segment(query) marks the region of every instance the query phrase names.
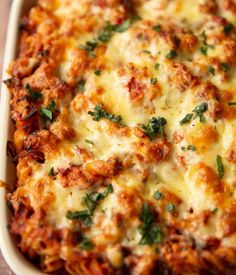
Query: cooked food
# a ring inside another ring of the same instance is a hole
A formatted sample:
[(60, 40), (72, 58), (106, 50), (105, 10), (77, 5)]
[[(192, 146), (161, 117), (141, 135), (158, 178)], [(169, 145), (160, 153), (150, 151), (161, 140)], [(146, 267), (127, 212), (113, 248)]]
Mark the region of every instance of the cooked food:
[(12, 209), (10, 231), (16, 238), (20, 251), (46, 273), (90, 275), (115, 274), (149, 275), (170, 274), (223, 274), (232, 275), (236, 273), (236, 88), (236, 3), (231, 0), (39, 0), (26, 17), (22, 18), (20, 24), (21, 32), (18, 57), (9, 67), (11, 78), (4, 81), (11, 93), (11, 115), (16, 127), (14, 135), (14, 149), (8, 144), (17, 170), (17, 180), (7, 196), (7, 200)]

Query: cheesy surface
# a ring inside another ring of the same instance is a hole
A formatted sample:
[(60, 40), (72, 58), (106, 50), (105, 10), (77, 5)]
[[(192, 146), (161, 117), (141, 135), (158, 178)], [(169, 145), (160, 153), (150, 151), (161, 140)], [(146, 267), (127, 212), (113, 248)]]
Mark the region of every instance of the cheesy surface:
[(236, 270), (236, 115), (236, 29), (236, 2), (229, 0), (132, 0), (40, 0), (20, 22), (21, 36), (18, 58), (10, 65), (9, 71), (12, 77), (4, 81), (11, 93), (11, 115), (16, 126), (13, 155), (17, 171), (17, 179), (14, 190), (10, 190), (7, 199), (13, 213), (9, 231), (17, 237), (19, 249), (46, 273), (90, 275), (115, 274), (147, 275), (172, 274), (235, 274)]

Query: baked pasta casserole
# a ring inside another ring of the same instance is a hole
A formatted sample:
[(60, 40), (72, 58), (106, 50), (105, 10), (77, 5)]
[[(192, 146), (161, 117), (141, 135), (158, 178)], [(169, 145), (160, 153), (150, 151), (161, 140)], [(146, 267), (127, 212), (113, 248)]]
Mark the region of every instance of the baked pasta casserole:
[(19, 21), (20, 37), (18, 58), (9, 66), (10, 78), (4, 81), (11, 93), (11, 117), (15, 125), (14, 142), (8, 144), (8, 151), (16, 165), (17, 179), (7, 196), (7, 201), (12, 213), (9, 229), (14, 236), (21, 252), (44, 272), (57, 274), (100, 275), (112, 274), (153, 275), (180, 274), (231, 275), (236, 274), (236, 59), (236, 1), (227, 0), (38, 0), (34, 7)]

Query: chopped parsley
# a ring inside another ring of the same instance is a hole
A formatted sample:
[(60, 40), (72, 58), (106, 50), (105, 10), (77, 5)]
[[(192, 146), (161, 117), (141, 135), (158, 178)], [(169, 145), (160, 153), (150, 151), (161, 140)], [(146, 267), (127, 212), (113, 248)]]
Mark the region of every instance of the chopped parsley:
[(194, 114), (191, 113), (187, 114), (180, 122), (179, 120), (180, 125), (182, 125), (186, 123), (190, 122), (193, 116), (193, 115)]
[(161, 226), (154, 223), (154, 214), (152, 210), (148, 204), (146, 203), (144, 203), (141, 210), (140, 219), (142, 223), (138, 228), (139, 232), (141, 235), (142, 236), (140, 241), (139, 244), (144, 245), (148, 245), (161, 243), (163, 241), (164, 235), (161, 229)]
[(98, 202), (102, 200), (108, 196), (109, 194), (113, 192), (113, 187), (111, 184), (107, 186), (103, 193), (98, 192), (94, 192), (89, 194), (86, 194), (83, 199), (83, 203), (87, 206), (88, 210), (87, 211), (91, 214), (89, 215), (93, 215), (94, 211), (97, 206)]
[(96, 76), (100, 76), (101, 74), (101, 70), (98, 70), (98, 69), (94, 71), (94, 73)]
[(168, 124), (167, 123), (166, 119), (162, 117), (152, 117), (154, 118), (150, 119), (146, 125), (142, 125), (142, 128), (145, 132), (150, 138), (154, 138), (155, 136), (159, 135), (163, 136), (164, 134), (164, 125)]
[(155, 32), (160, 32), (161, 30), (161, 26), (159, 25), (155, 25), (154, 27), (153, 25), (153, 30), (157, 31)]
[(208, 67), (208, 72), (212, 74), (214, 77), (215, 75), (215, 68), (211, 66)]
[(225, 25), (224, 28), (224, 33), (226, 34), (230, 34), (231, 32), (234, 28), (233, 24), (231, 23), (229, 23)]
[(176, 210), (176, 206), (173, 204), (167, 204), (166, 207), (166, 211), (170, 212), (174, 212)]
[(25, 90), (29, 93), (33, 100), (37, 100), (36, 101), (42, 98), (42, 94), (39, 92), (31, 89), (30, 85), (28, 84), (25, 85)]
[(187, 148), (187, 150), (194, 151), (196, 151), (196, 147), (193, 145), (188, 145)]
[(113, 192), (113, 188), (111, 184), (108, 186), (103, 193), (95, 192), (88, 194), (87, 193), (83, 199), (83, 203), (87, 206), (87, 209), (82, 211), (74, 211), (76, 212), (69, 211), (67, 212), (66, 217), (71, 220), (77, 220), (81, 221), (84, 225), (89, 226), (92, 224), (92, 216), (99, 201), (103, 199), (108, 196), (108, 194), (112, 193)]
[(160, 67), (160, 64), (158, 63), (157, 62), (154, 66), (154, 67), (157, 71)]
[(77, 211), (71, 212), (73, 211), (68, 211), (66, 215), (67, 219), (73, 220), (77, 220), (81, 221), (84, 225), (88, 226), (91, 225), (92, 222), (90, 212), (88, 210), (85, 210), (81, 211)]
[(132, 19), (129, 19), (125, 20), (122, 24), (116, 25), (114, 27), (114, 31), (117, 32), (121, 33), (122, 32), (126, 31), (131, 25), (133, 20)]
[(225, 72), (227, 72), (229, 68), (229, 67), (228, 63), (221, 63), (220, 65), (222, 70)]
[(171, 49), (170, 51), (166, 56), (166, 58), (171, 59), (175, 58), (177, 56), (177, 52), (175, 50)]
[(132, 23), (141, 18), (137, 16), (135, 16), (126, 20), (121, 24), (117, 24), (113, 25), (109, 22), (107, 22), (105, 27), (103, 29), (98, 37), (98, 40), (103, 43), (108, 43), (111, 38), (114, 32), (116, 32), (121, 33), (125, 31), (130, 27)]
[(113, 30), (113, 25), (110, 24), (110, 22), (107, 22), (106, 25), (99, 36), (98, 35), (98, 40), (99, 40), (104, 43), (107, 43), (111, 38)]
[(122, 119), (120, 115), (116, 115), (108, 113), (103, 107), (103, 104), (101, 103), (97, 105), (96, 105), (93, 112), (91, 111), (87, 112), (93, 117), (93, 120), (98, 121), (103, 118), (107, 119), (115, 123), (117, 123), (121, 125), (123, 125)]
[(206, 32), (204, 30), (201, 35), (203, 39), (203, 41), (202, 41), (205, 47), (206, 46), (210, 48), (214, 48), (214, 45), (210, 45), (206, 42), (207, 40)]
[(40, 111), (43, 118), (47, 120), (50, 120), (52, 123), (53, 119), (53, 114), (55, 110), (55, 101), (52, 100), (47, 107), (42, 107)]
[(88, 209), (88, 213), (89, 211), (90, 215), (92, 215), (97, 205), (97, 202), (101, 200), (103, 197), (101, 193), (96, 192), (89, 194), (88, 195), (87, 193), (83, 199), (83, 203), (84, 202)]
[(200, 46), (200, 51), (202, 55), (207, 56), (208, 48), (206, 46), (202, 46), (201, 48)]
[(219, 155), (218, 154), (216, 159), (217, 165), (217, 167), (219, 178), (222, 179), (224, 175), (224, 168), (222, 160), (222, 157)]
[(236, 102), (228, 102), (228, 105), (231, 106), (236, 106)]
[(87, 40), (86, 45), (80, 45), (80, 48), (86, 51), (87, 51), (88, 55), (92, 57), (95, 57), (95, 55), (93, 51), (94, 51), (98, 44), (96, 40), (91, 40), (93, 41), (88, 41)]
[(90, 241), (88, 238), (84, 237), (80, 245), (80, 248), (84, 250), (88, 250), (87, 251), (91, 250), (94, 246)]
[(78, 83), (77, 82), (77, 87), (79, 92), (84, 92), (85, 90), (85, 85), (86, 81), (84, 79), (80, 79)]
[(208, 109), (208, 104), (204, 102), (205, 103), (202, 103), (196, 107), (193, 111), (195, 114), (195, 118), (198, 117), (199, 117), (200, 121), (200, 122), (204, 123), (202, 122), (205, 122), (204, 111), (205, 113)]
[(88, 139), (85, 139), (84, 141), (89, 144), (94, 145), (94, 142)]
[(164, 193), (162, 193), (158, 190), (156, 191), (155, 192), (153, 196), (156, 200), (160, 200), (164, 197), (163, 194)]
[(207, 38), (206, 33), (204, 30), (201, 35), (202, 39), (203, 46), (201, 48), (200, 46), (200, 51), (202, 55), (207, 56), (208, 48), (209, 48), (213, 49), (214, 47), (214, 45), (211, 45), (207, 44)]
[(153, 85), (157, 83), (157, 78), (151, 78), (150, 81), (151, 84)]
[(109, 184), (105, 190), (102, 195), (103, 195), (103, 198), (107, 197), (110, 193), (113, 193), (114, 189), (113, 191), (113, 187), (112, 184)]
[(215, 208), (211, 210), (212, 214), (216, 214), (218, 210), (218, 208)]
[(54, 167), (51, 167), (49, 172), (48, 175), (49, 176), (50, 176), (52, 177), (56, 175), (54, 169)]

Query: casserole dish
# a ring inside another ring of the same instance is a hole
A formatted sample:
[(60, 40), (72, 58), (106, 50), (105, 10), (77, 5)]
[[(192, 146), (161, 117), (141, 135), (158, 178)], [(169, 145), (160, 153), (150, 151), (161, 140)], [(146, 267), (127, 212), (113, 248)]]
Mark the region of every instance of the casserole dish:
[[(2, 117), (3, 133), (7, 133), (0, 148), (4, 153), (6, 144), (16, 166), (17, 179), (10, 161), (0, 163), (3, 170), (2, 180), (8, 184), (6, 198), (13, 215), (6, 222), (13, 239), (23, 254), (46, 273), (99, 275), (112, 274), (132, 275), (167, 274), (234, 274), (236, 266), (236, 204), (235, 181), (236, 146), (235, 138), (236, 104), (235, 81), (233, 75), (236, 63), (236, 36), (233, 15), (236, 11), (229, 0), (220, 5), (221, 1), (148, 0), (38, 0), (28, 14), (20, 19), (20, 43), (15, 32), (14, 45), (18, 43), (19, 54), (12, 50), (4, 64), (9, 66), (9, 76), (4, 74), (4, 82), (10, 91), (11, 99), (9, 104), (8, 92), (4, 92), (2, 100)], [(12, 246), (7, 246), (7, 230), (1, 228), (3, 253), (10, 260)], [(28, 8), (15, 1), (13, 10), (23, 15)], [(14, 257), (23, 263), (16, 271), (22, 274), (34, 274), (31, 270), (19, 270), (26, 264), (24, 259)], [(7, 125), (10, 104), (11, 117), (16, 129), (13, 134), (12, 124)]]
[[(6, 192), (5, 188), (1, 188), (0, 193), (0, 214), (1, 218), (0, 237), (0, 241), (1, 251), (10, 268), (17, 274), (22, 275), (29, 274), (36, 275), (43, 274), (40, 272), (24, 258), (17, 248), (14, 242), (14, 238), (11, 237), (8, 230), (9, 218), (9, 213), (5, 198)], [(0, 178), (4, 183), (8, 182), (9, 183), (14, 181), (15, 177), (15, 168), (12, 164), (10, 159), (7, 156), (6, 147), (7, 149), (7, 141), (12, 140), (13, 126), (10, 117), (10, 95), (5, 85), (2, 83), (1, 90), (1, 108), (0, 106), (1, 114), (0, 123), (1, 127), (0, 148), (2, 153), (0, 157)], [(23, 0), (15, 0), (12, 4), (9, 20), (6, 43), (3, 70), (3, 80), (8, 78), (7, 69), (9, 65), (14, 59), (17, 53), (18, 30), (19, 30), (18, 26), (19, 20), (23, 14), (25, 14), (35, 2), (30, 0), (25, 1)]]

